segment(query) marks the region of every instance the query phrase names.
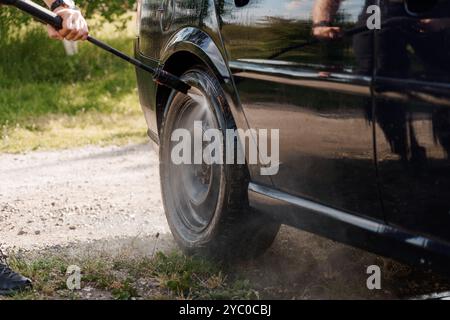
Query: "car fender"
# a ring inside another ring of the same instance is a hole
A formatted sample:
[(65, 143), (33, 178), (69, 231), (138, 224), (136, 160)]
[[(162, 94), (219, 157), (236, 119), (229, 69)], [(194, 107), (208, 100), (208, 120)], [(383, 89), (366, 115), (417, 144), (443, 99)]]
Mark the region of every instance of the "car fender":
[(184, 51), (192, 54), (198, 57), (218, 75), (220, 80), (227, 81), (231, 79), (231, 75), (226, 62), (220, 50), (211, 37), (205, 32), (197, 28), (191, 27), (186, 27), (175, 33), (167, 42), (160, 55), (161, 63), (164, 64), (169, 60), (171, 56), (178, 52)]

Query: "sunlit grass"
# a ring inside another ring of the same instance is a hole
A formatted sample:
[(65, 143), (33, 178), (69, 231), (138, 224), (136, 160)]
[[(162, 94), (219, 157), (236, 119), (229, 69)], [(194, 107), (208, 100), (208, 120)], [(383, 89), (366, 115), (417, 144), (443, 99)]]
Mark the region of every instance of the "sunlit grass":
[(28, 260), (15, 256), (10, 257), (9, 261), (12, 268), (16, 270), (33, 281), (33, 289), (18, 293), (8, 298), (15, 299), (76, 299), (99, 298), (95, 296), (87, 297), (85, 290), (69, 290), (66, 284), (68, 277), (66, 271), (71, 264), (79, 267), (81, 272), (81, 289), (88, 287), (107, 298), (123, 300), (134, 299), (258, 299), (258, 292), (252, 289), (248, 281), (237, 277), (230, 278), (221, 266), (199, 258), (187, 257), (178, 252), (167, 254), (158, 251), (154, 257), (132, 257), (128, 255), (109, 257), (101, 254), (97, 256), (79, 257), (61, 255), (42, 255), (37, 259)]
[(132, 143), (138, 143), (146, 141), (145, 124), (142, 120), (142, 115), (140, 110), (129, 110), (123, 113), (119, 112), (103, 113), (96, 111), (83, 112), (73, 115), (53, 115), (36, 118), (28, 122), (24, 128), (19, 124), (12, 126), (3, 126), (1, 134), (0, 152), (16, 153), (37, 150), (57, 149), (75, 147), (86, 145), (122, 145)]

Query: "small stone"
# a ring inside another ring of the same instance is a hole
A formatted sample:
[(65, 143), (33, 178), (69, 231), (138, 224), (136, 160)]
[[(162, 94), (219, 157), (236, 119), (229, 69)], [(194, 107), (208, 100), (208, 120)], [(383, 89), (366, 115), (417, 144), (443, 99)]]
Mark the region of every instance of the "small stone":
[(74, 230), (77, 228), (74, 226), (70, 226), (69, 228), (70, 230)]
[(26, 235), (28, 233), (23, 230), (20, 230), (17, 235), (19, 236), (24, 235)]
[(40, 235), (41, 231), (40, 230), (36, 230), (35, 233), (35, 235)]

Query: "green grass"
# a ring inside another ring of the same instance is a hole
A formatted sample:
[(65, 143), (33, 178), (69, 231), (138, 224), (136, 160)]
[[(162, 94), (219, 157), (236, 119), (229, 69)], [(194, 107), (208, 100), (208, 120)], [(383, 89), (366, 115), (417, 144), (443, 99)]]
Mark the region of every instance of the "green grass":
[[(134, 69), (130, 66), (107, 53), (87, 43), (80, 43), (80, 53), (72, 57), (67, 57), (60, 42), (49, 40), (41, 27), (32, 27), (15, 43), (0, 43), (0, 152), (21, 152), (39, 149), (65, 148), (90, 144), (120, 144), (145, 141), (146, 126), (139, 106)], [(107, 26), (100, 33), (101, 37), (119, 49), (131, 54), (133, 37), (126, 31), (118, 32), (113, 28)]]
[[(120, 257), (110, 258), (102, 256), (93, 258), (70, 258), (62, 255), (42, 257), (36, 260), (26, 260), (17, 256), (10, 257), (9, 262), (12, 268), (33, 280), (33, 289), (16, 294), (6, 299), (94, 299), (99, 297), (122, 300), (137, 299), (257, 299), (259, 294), (249, 286), (249, 282), (241, 279), (228, 277), (219, 265), (197, 258), (185, 256), (177, 252), (166, 254), (159, 252), (152, 258), (138, 258)], [(66, 285), (67, 277), (66, 271), (69, 265), (78, 265), (81, 270), (81, 290), (69, 290)], [(90, 296), (86, 296), (85, 288), (89, 288)]]

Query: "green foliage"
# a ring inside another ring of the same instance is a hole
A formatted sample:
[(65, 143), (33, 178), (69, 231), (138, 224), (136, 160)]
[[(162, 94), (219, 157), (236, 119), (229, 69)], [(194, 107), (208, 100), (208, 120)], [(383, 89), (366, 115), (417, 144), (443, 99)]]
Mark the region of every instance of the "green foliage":
[[(60, 41), (49, 40), (44, 29), (40, 26), (29, 26), (14, 42), (0, 43), (0, 152), (21, 152), (40, 149), (49, 149), (75, 147), (90, 144), (100, 145), (138, 143), (146, 140), (146, 125), (139, 105), (134, 68), (89, 43), (79, 43), (79, 55), (67, 56)], [(95, 31), (104, 40), (120, 50), (131, 55), (133, 38), (130, 32), (131, 28), (119, 32), (108, 23)]]
[[(125, 26), (130, 16), (123, 15), (134, 8), (136, 0), (109, 1), (105, 0), (76, 0), (76, 4), (82, 11), (86, 18), (95, 18), (96, 23), (102, 24), (104, 22), (114, 22), (119, 27), (125, 27)], [(26, 28), (33, 24), (33, 19), (29, 16), (22, 13), (17, 9), (5, 6), (0, 6), (0, 45), (17, 39)], [(33, 0), (37, 3), (45, 6), (43, 1)]]
[[(0, 113), (0, 126), (7, 122), (16, 123), (26, 118), (54, 114), (74, 114), (78, 112), (93, 109), (110, 113), (115, 106), (111, 104), (101, 104), (102, 100), (109, 97), (115, 100), (135, 91), (135, 77), (133, 68), (97, 48), (84, 43), (80, 47), (80, 53), (72, 57), (67, 57), (60, 42), (49, 40), (42, 30), (42, 28), (31, 30), (15, 44), (2, 44), (0, 52)], [(125, 38), (108, 40), (111, 44), (131, 55), (131, 39)]]

